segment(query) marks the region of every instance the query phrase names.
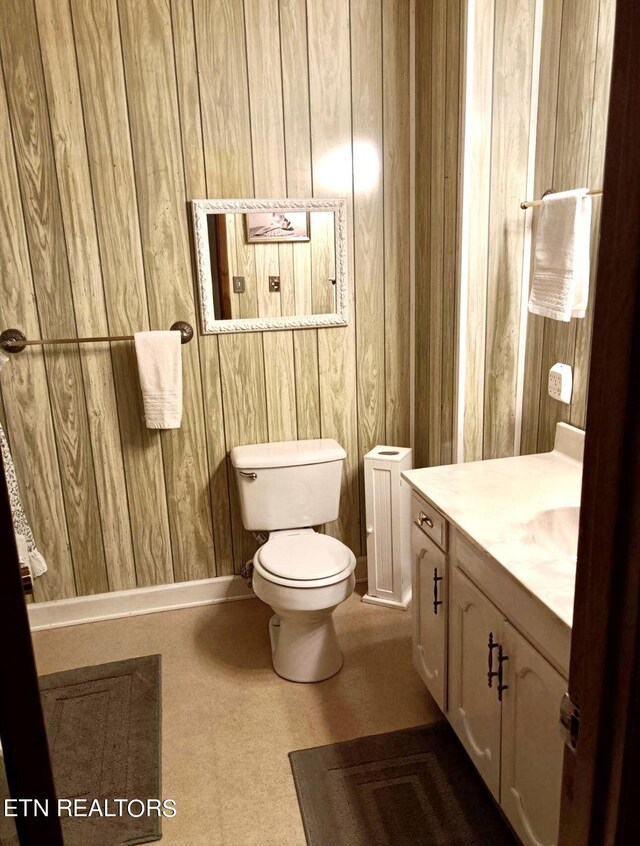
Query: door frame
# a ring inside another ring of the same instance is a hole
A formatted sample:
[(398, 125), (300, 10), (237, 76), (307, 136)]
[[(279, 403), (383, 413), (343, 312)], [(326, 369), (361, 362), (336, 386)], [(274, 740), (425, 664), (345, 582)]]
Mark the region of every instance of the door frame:
[(581, 709), (577, 752), (565, 751), (559, 846), (605, 846), (640, 842), (637, 808), (640, 800), (640, 733), (636, 724), (640, 695), (640, 69), (638, 58), (640, 22), (637, 0), (617, 0), (600, 242), (589, 388), (569, 689), (570, 698)]

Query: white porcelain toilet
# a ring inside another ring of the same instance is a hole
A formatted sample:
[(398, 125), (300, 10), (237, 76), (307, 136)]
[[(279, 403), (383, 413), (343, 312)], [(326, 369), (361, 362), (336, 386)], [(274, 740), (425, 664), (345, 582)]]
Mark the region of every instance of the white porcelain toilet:
[(354, 591), (356, 559), (351, 550), (335, 538), (317, 532), (311, 527), (335, 520), (338, 516), (342, 470), (346, 454), (343, 448), (333, 439), (315, 439), (240, 446), (232, 449), (231, 458), (237, 477), (243, 523), (246, 529), (258, 532), (269, 531), (269, 540), (254, 555), (253, 585), (256, 595), (272, 607), (275, 613), (269, 624), (274, 670), (283, 678), (298, 682), (318, 682), (336, 674), (341, 668), (343, 661), (332, 618), (332, 611)]

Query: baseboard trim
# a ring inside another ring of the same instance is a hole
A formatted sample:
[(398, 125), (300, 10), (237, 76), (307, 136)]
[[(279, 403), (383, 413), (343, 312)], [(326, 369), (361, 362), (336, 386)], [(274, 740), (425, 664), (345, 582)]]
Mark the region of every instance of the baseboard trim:
[(28, 608), (31, 630), (36, 631), (105, 620), (177, 609), (254, 598), (255, 594), (248, 588), (245, 580), (239, 576), (230, 575), (201, 580), (161, 585), (32, 604)]
[(362, 602), (369, 604), (378, 605), (386, 607), (395, 608), (406, 611), (410, 607), (412, 600), (411, 593), (402, 601), (398, 601), (382, 598), (367, 593), (362, 596)]
[[(162, 585), (31, 604), (27, 606), (31, 631), (38, 631), (126, 617), (255, 598), (254, 594), (242, 577), (235, 575), (200, 580)], [(356, 567), (356, 581), (366, 581), (366, 558), (359, 558)]]

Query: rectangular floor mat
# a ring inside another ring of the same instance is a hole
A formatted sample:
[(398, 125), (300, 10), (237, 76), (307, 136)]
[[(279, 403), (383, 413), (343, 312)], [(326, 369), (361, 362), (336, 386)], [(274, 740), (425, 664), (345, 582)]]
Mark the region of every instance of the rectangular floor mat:
[[(155, 815), (137, 816), (147, 799), (160, 799), (161, 749), (161, 708), (160, 655), (152, 655), (116, 662), (66, 671), (41, 677), (39, 681), (58, 799), (112, 800), (117, 799), (142, 800), (130, 806), (133, 816), (127, 813), (123, 816), (62, 817), (65, 846), (130, 846), (159, 840), (161, 836), (161, 818)], [(2, 817), (0, 821), (0, 843), (4, 846), (13, 846), (18, 843), (12, 820)], [(1, 801), (9, 795), (2, 769)]]
[(517, 842), (485, 786), (448, 723), (433, 724), (290, 753), (290, 759), (308, 846), (486, 846), (514, 846)]

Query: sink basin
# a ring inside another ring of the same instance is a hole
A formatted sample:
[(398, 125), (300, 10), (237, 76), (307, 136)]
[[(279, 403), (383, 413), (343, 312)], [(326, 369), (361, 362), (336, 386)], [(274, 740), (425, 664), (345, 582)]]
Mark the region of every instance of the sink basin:
[(546, 552), (556, 557), (570, 557), (575, 559), (577, 555), (579, 520), (580, 507), (576, 506), (568, 506), (540, 512), (529, 524), (532, 540)]

